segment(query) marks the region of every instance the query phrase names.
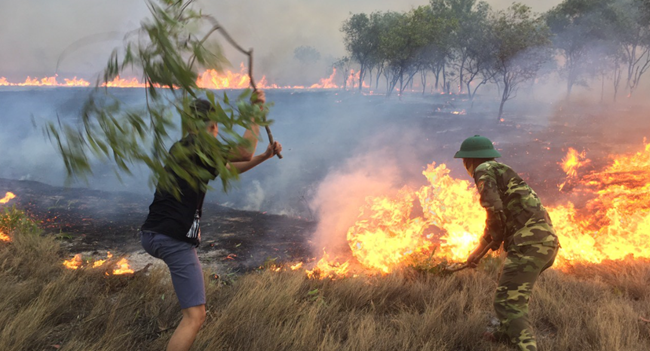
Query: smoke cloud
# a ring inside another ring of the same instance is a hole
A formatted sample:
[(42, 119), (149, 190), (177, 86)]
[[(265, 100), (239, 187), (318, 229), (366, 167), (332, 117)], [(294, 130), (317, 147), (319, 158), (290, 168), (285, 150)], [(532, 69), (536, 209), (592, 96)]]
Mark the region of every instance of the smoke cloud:
[[(103, 69), (109, 54), (113, 48), (120, 46), (124, 34), (139, 27), (140, 21), (149, 15), (145, 1), (121, 0), (101, 0), (97, 1), (69, 0), (52, 1), (26, 0), (24, 1), (0, 1), (0, 63), (0, 75), (10, 80), (23, 81), (27, 75), (41, 77), (50, 76), (57, 72), (61, 77), (76, 76), (91, 78)], [(208, 1), (202, 0), (197, 3), (204, 11), (217, 17), (221, 22), (243, 46), (255, 48), (258, 73), (263, 74), (281, 84), (300, 84), (300, 74), (295, 74), (296, 62), (292, 59), (295, 48), (305, 45), (315, 47), (321, 54), (322, 63), (316, 73), (322, 77), (328, 65), (345, 54), (340, 31), (341, 23), (352, 13), (380, 11), (407, 11), (414, 7), (427, 4), (426, 0), (397, 1), (393, 0), (334, 0), (330, 1), (276, 0), (271, 2), (259, 0), (244, 1), (236, 0)], [(523, 0), (525, 4), (532, 6), (535, 11), (545, 11), (561, 1)], [(496, 8), (505, 8), (511, 4), (511, 0), (492, 0), (488, 2)], [(228, 56), (236, 67), (245, 59), (229, 50)], [(56, 72), (57, 60), (67, 47), (69, 51)], [(84, 44), (75, 50), (70, 50), (70, 45), (77, 42)], [(310, 70), (301, 70), (303, 75)]]
[(399, 170), (395, 167), (396, 163), (386, 159), (381, 152), (372, 154), (360, 155), (349, 160), (339, 169), (329, 174), (320, 184), (311, 203), (312, 209), (318, 213), (319, 224), (313, 238), (313, 246), (316, 251), (326, 248), (329, 253), (335, 256), (345, 253), (347, 244), (346, 235), (349, 228), (354, 225), (358, 217), (360, 207), (364, 204), (367, 197), (374, 197), (382, 195), (389, 196), (394, 193), (399, 183)]

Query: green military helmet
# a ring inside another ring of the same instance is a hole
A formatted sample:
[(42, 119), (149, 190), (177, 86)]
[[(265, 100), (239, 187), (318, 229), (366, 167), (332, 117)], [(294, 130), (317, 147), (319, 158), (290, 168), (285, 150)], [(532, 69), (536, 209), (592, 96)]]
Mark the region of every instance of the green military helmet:
[(475, 135), (475, 136), (465, 139), (461, 145), (460, 150), (455, 154), (454, 158), (497, 158), (502, 156), (494, 147), (491, 141), (487, 138), (479, 135)]

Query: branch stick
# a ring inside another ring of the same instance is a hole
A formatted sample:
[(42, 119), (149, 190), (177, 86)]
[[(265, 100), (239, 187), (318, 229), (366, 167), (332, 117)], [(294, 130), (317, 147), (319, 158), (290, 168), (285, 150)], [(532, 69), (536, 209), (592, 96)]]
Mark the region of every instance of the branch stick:
[[(253, 77), (253, 49), (248, 50), (248, 51), (242, 48), (218, 22), (215, 18), (211, 16), (205, 15), (204, 17), (208, 19), (214, 26), (210, 32), (219, 31), (229, 43), (239, 51), (244, 54), (248, 56), (249, 61), (248, 70), (249, 80), (250, 84), (254, 91), (258, 91)], [(274, 139), (270, 128), (267, 124), (265, 127), (270, 144), (273, 145), (274, 143)], [(278, 152), (277, 157), (281, 159), (284, 157), (279, 153)], [(265, 121), (267, 116), (264, 116)]]
[[(457, 268), (445, 269), (446, 272), (450, 273), (454, 273), (471, 267), (468, 263), (464, 263)], [(477, 258), (477, 261), (484, 257), (490, 249), (490, 245), (489, 244), (485, 246), (485, 247), (479, 254)]]

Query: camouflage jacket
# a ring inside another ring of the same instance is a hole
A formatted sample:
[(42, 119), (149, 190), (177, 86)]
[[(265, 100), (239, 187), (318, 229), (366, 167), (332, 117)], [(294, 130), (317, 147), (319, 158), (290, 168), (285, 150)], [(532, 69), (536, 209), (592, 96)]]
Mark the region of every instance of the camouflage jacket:
[(557, 237), (555, 233), (549, 216), (536, 193), (518, 175), (513, 169), (506, 165), (493, 161), (488, 161), (479, 165), (474, 172), (474, 177), (480, 197), (480, 202), (487, 212), (487, 220), (484, 234), (482, 239), (488, 242), (494, 240), (499, 243), (503, 240), (506, 251), (512, 243), (517, 246), (552, 242), (557, 243)]

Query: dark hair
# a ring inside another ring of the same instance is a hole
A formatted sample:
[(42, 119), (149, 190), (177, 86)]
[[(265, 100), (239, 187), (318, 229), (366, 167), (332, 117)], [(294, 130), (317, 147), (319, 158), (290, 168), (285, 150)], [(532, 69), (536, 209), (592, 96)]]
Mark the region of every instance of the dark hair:
[(190, 107), (197, 117), (201, 118), (202, 120), (206, 122), (210, 121), (207, 115), (211, 112), (214, 112), (215, 110), (214, 106), (206, 99), (198, 98), (190, 103)]

